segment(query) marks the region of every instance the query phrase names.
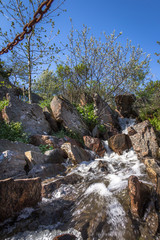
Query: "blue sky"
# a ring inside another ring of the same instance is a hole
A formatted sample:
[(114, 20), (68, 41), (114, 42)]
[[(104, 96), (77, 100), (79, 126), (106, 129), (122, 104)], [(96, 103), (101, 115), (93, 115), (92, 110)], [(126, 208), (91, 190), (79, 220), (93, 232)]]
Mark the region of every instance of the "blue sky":
[[(133, 45), (137, 46), (140, 45), (140, 46), (146, 54), (151, 54), (151, 58), (152, 60), (150, 64), (151, 70), (154, 76), (154, 79), (160, 79), (160, 64), (157, 63), (157, 57), (155, 56), (155, 52), (160, 52), (160, 46), (155, 42), (160, 41), (160, 0), (109, 0), (111, 1), (103, 0), (66, 0), (65, 4), (62, 6), (68, 11), (59, 15), (61, 16), (55, 18), (56, 29), (60, 29), (60, 38), (55, 38), (55, 43), (58, 44), (58, 39), (65, 43), (71, 27), (70, 20), (68, 19), (72, 18), (73, 24), (75, 29), (81, 30), (83, 25), (84, 24), (91, 28), (91, 32), (96, 38), (100, 37), (101, 33), (105, 31), (109, 36), (115, 29), (117, 36), (119, 32), (123, 32), (123, 33), (119, 40), (124, 45), (127, 39), (131, 40)], [(1, 26), (7, 28), (7, 22), (1, 20)], [(8, 57), (6, 55), (4, 58)], [(54, 5), (54, 2), (51, 4)]]
[(117, 34), (122, 31), (123, 32), (122, 36), (119, 40), (124, 44), (127, 38), (132, 41), (132, 44), (136, 46), (140, 45), (144, 52), (151, 55), (152, 60), (150, 64), (151, 70), (154, 76), (154, 79), (160, 79), (160, 64), (157, 63), (157, 58), (154, 53), (156, 52), (160, 52), (160, 46), (155, 42), (160, 41), (160, 0), (109, 0), (111, 1), (103, 0), (66, 0), (66, 1), (63, 7), (68, 11), (55, 19), (56, 26), (60, 29), (61, 33), (61, 39), (65, 40), (71, 27), (70, 23), (69, 18), (72, 18), (73, 24), (75, 28), (80, 30), (84, 24), (91, 28), (91, 32), (97, 37), (104, 31), (108, 34), (112, 33), (114, 29)]

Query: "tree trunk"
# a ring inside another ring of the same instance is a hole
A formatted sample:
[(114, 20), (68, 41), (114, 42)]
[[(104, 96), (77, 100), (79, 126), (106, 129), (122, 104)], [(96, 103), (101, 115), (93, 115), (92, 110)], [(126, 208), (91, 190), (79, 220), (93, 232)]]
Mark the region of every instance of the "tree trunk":
[(29, 83), (28, 92), (28, 97), (30, 105), (32, 102), (31, 90), (32, 84), (31, 68), (31, 59), (30, 44), (31, 35), (32, 35), (31, 33), (28, 37), (28, 85)]

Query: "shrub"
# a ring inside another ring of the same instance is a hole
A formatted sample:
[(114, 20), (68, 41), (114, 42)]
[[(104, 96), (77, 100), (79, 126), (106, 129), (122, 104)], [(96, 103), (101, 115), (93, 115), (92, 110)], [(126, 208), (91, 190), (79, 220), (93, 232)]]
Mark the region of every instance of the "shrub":
[(5, 106), (8, 106), (9, 102), (9, 101), (4, 98), (1, 102), (0, 100), (0, 110), (1, 112), (3, 108), (4, 109)]
[(29, 142), (28, 139), (28, 138), (27, 134), (23, 132), (23, 129), (21, 123), (17, 122), (13, 122), (9, 123), (9, 124), (5, 122), (1, 122), (0, 125), (0, 139), (7, 139), (11, 141), (15, 141), (27, 143)]
[(50, 98), (40, 101), (39, 106), (42, 108), (47, 107), (50, 111), (51, 107), (50, 109), (50, 104), (52, 99)]
[(84, 106), (79, 106), (81, 105), (76, 106), (77, 109), (80, 114), (85, 122), (91, 131), (95, 126), (97, 123), (98, 125), (97, 115), (96, 117), (94, 113), (94, 109), (93, 102), (92, 104), (88, 104)]
[(39, 145), (39, 148), (42, 154), (43, 153), (44, 155), (45, 152), (49, 150), (53, 150), (54, 149), (53, 146), (47, 145)]
[(156, 128), (156, 130), (160, 131), (160, 110), (158, 111), (157, 112), (153, 114), (153, 117), (148, 119), (152, 125)]

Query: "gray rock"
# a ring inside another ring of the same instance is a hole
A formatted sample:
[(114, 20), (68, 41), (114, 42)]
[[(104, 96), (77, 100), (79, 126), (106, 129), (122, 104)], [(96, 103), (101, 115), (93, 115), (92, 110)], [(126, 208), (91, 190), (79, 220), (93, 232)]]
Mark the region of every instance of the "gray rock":
[(69, 101), (62, 97), (55, 96), (51, 102), (51, 108), (53, 116), (56, 120), (58, 122), (62, 124), (65, 128), (74, 132), (82, 136), (86, 135), (90, 135), (89, 129), (88, 128), (82, 119), (78, 112), (75, 108)]
[(128, 130), (133, 147), (133, 148), (136, 152), (140, 158), (147, 157), (157, 158), (159, 156), (158, 152), (159, 150), (158, 141), (155, 130), (154, 129), (148, 120), (147, 120), (132, 126), (132, 128), (129, 127)]
[(2, 111), (2, 116), (5, 121), (8, 122), (8, 123), (12, 121), (17, 122), (21, 122), (24, 130), (27, 134), (31, 135), (38, 134), (47, 134), (51, 132), (51, 128), (50, 128), (49, 124), (45, 118), (42, 108), (39, 105), (35, 104), (29, 104), (20, 100), (17, 98), (12, 96), (8, 96), (9, 101), (9, 105), (5, 107)]

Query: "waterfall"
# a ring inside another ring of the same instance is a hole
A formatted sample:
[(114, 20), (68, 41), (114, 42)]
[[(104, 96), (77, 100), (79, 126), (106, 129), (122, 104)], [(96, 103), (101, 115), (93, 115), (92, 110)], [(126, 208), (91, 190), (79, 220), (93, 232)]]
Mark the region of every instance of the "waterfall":
[[(73, 169), (69, 174), (75, 173), (83, 177), (83, 181), (81, 183), (74, 185), (69, 184), (67, 185), (63, 184), (52, 193), (51, 199), (43, 198), (39, 206), (45, 206), (45, 204), (54, 204), (54, 202), (59, 200), (68, 196), (72, 196), (75, 198), (75, 202), (70, 209), (72, 219), (67, 221), (68, 226), (67, 230), (63, 222), (58, 222), (53, 225), (40, 225), (36, 231), (29, 231), (21, 232), (14, 236), (6, 239), (9, 240), (23, 240), (21, 239), (30, 240), (52, 240), (57, 235), (64, 233), (70, 233), (76, 236), (78, 240), (85, 239), (79, 230), (84, 223), (88, 221), (90, 231), (94, 232), (89, 234), (92, 236), (92, 240), (98, 240), (114, 239), (123, 240), (134, 239), (129, 231), (128, 226), (130, 223), (126, 211), (124, 201), (128, 201), (128, 195), (127, 191), (128, 179), (131, 175), (139, 176), (137, 177), (144, 182), (148, 181), (146, 176), (144, 164), (139, 161), (135, 152), (131, 149), (123, 152), (123, 155), (119, 155), (111, 151), (108, 146), (108, 141), (103, 141), (107, 152), (103, 158), (98, 158), (93, 161), (87, 162), (83, 162)], [(134, 124), (136, 120), (130, 119), (120, 119), (121, 128), (123, 133), (127, 133), (127, 127)], [(34, 212), (34, 209), (28, 209), (23, 211), (18, 219), (27, 218)], [(106, 170), (102, 171), (98, 166), (101, 161), (106, 166)], [(66, 216), (68, 213), (66, 209)], [(84, 236), (86, 233), (84, 230)]]

